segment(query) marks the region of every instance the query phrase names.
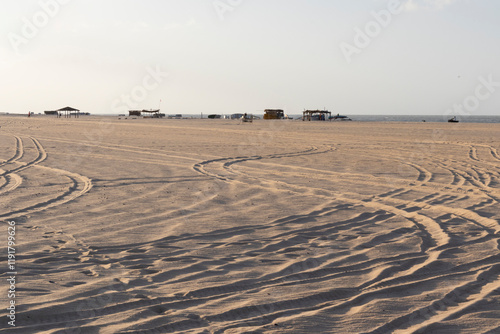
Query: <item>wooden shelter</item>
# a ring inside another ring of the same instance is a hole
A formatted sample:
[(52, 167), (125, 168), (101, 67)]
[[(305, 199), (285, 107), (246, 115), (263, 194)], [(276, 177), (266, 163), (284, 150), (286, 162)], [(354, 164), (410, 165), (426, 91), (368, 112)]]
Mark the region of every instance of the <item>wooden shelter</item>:
[(64, 113), (64, 117), (67, 118), (72, 116), (73, 115), (76, 117), (74, 118), (79, 118), (80, 113), (79, 110), (68, 106), (57, 110), (55, 110), (59, 113)]
[(144, 114), (148, 114), (148, 116), (144, 116), (144, 118), (161, 118), (165, 115), (164, 114), (160, 114), (160, 109), (154, 110), (150, 109), (152, 110), (143, 110), (139, 113)]
[(129, 116), (141, 116), (144, 114), (149, 114), (146, 116), (143, 117), (145, 118), (160, 118), (165, 117), (165, 114), (161, 114), (160, 111), (160, 109), (155, 110), (149, 109), (151, 110), (129, 110)]
[(325, 121), (331, 117), (331, 112), (330, 112), (326, 110), (305, 110), (303, 113), (303, 121), (307, 120), (309, 121), (314, 120), (318, 120)]

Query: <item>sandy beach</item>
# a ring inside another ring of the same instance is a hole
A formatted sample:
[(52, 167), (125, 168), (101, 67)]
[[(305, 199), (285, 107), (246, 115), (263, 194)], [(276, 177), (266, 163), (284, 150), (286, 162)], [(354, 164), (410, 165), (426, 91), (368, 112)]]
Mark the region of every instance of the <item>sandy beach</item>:
[[(9, 222), (15, 222), (15, 298), (7, 298), (9, 274), (1, 276), (1, 332), (24, 333), (488, 333), (500, 333), (500, 235), (500, 146), (498, 139), (500, 124), (486, 124), (257, 121), (242, 124), (229, 120), (166, 120), (101, 117), (61, 118), (0, 116), (0, 219), (2, 223), (2, 248), (6, 250)], [(15, 300), (15, 327), (8, 325), (9, 304)], [(3, 272), (7, 272), (7, 252), (0, 259)]]

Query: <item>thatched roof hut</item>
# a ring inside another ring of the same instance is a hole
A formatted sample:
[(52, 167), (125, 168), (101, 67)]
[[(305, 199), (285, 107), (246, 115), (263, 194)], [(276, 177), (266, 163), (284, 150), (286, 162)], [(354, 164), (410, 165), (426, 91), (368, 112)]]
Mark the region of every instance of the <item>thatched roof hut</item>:
[(320, 120), (325, 121), (331, 117), (331, 112), (330, 112), (326, 110), (305, 110), (303, 113), (303, 121), (308, 120), (308, 121), (315, 120)]

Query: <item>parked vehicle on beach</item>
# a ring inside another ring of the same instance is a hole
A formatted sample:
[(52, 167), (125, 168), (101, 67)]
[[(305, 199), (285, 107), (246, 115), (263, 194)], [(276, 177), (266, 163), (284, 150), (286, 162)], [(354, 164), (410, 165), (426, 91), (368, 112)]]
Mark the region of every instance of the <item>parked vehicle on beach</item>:
[(252, 123), (254, 118), (256, 118), (251, 114), (244, 113), (241, 117), (240, 119), (240, 123), (243, 122), (248, 122)]
[(348, 117), (344, 115), (343, 115), (338, 114), (334, 116), (330, 116), (329, 119), (332, 120), (348, 121), (352, 121), (353, 120)]

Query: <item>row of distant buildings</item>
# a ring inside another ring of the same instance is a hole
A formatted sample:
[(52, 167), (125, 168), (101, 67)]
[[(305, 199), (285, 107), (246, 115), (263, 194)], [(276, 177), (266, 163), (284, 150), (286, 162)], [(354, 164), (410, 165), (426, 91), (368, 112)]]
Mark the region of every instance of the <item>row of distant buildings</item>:
[[(348, 117), (337, 114), (336, 116), (332, 116), (330, 111), (326, 110), (304, 110), (302, 120), (324, 120), (338, 119), (345, 120), (350, 120)], [(78, 117), (81, 115), (90, 115), (90, 113), (85, 112), (85, 113), (75, 108), (67, 106), (56, 110), (48, 111), (43, 112), (47, 115), (54, 115), (58, 117)], [(167, 116), (163, 113), (160, 113), (160, 109), (152, 109), (148, 110), (145, 109), (141, 110), (129, 110), (129, 116), (134, 116), (148, 118), (163, 118)], [(283, 109), (265, 109), (263, 118), (267, 120), (278, 119), (292, 119), (286, 115)], [(236, 119), (246, 118), (250, 117), (254, 119), (259, 118), (250, 114), (236, 113), (229, 116), (225, 116), (217, 114), (208, 115), (208, 118), (213, 119), (227, 118)], [(177, 114), (175, 115), (170, 115), (166, 118), (183, 118), (181, 114)], [(118, 116), (126, 116), (122, 114)]]
[[(327, 110), (304, 110), (302, 118), (303, 121), (308, 120), (308, 121), (315, 120), (325, 121), (328, 120), (352, 120), (345, 116), (338, 115), (332, 116), (331, 112)], [(292, 119), (287, 115), (286, 115), (283, 109), (265, 109), (263, 118), (268, 120), (277, 119)], [(240, 119), (248, 114), (237, 113), (230, 116), (231, 119)], [(208, 118), (223, 118), (222, 115), (213, 114), (208, 116)], [(253, 118), (257, 118), (259, 117), (251, 116)]]

